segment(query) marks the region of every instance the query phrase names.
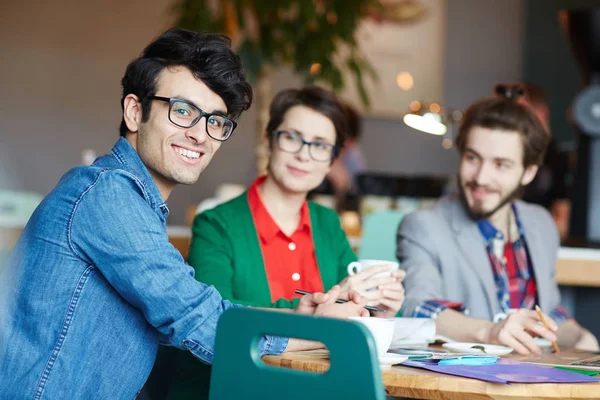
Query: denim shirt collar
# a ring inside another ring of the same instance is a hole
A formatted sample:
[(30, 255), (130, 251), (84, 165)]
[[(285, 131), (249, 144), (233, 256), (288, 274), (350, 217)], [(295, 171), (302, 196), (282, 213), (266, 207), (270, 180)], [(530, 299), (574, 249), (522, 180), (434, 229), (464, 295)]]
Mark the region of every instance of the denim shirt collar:
[(166, 203), (163, 199), (157, 186), (139, 155), (130, 143), (122, 136), (114, 146), (111, 151), (117, 160), (124, 165), (124, 169), (131, 173), (143, 183), (149, 197), (149, 201), (152, 208), (165, 218), (169, 215), (169, 210)]

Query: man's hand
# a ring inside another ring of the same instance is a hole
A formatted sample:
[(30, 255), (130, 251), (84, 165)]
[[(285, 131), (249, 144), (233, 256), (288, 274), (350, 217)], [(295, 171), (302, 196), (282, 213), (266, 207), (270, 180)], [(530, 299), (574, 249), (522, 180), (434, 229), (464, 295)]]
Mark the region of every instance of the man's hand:
[(368, 305), (382, 308), (387, 311), (374, 314), (379, 317), (395, 317), (397, 313), (400, 309), (405, 299), (405, 293), (402, 281), (407, 273), (403, 270), (398, 270), (392, 271), (391, 276), (376, 278), (373, 275), (388, 271), (392, 268), (390, 264), (383, 264), (380, 266), (375, 266), (362, 271), (343, 280), (340, 284), (343, 290), (354, 290), (368, 299)]
[(569, 319), (560, 324), (557, 334), (558, 342), (559, 346), (573, 348), (586, 351), (598, 351), (599, 347), (598, 342), (594, 335), (580, 325), (573, 319)]
[[(306, 295), (301, 298), (295, 312), (302, 314), (317, 315), (341, 319), (345, 319), (351, 316), (369, 316), (369, 311), (363, 308), (367, 303), (367, 299), (363, 297), (355, 291), (341, 292), (340, 285), (335, 285), (326, 293), (317, 293)], [(337, 298), (348, 301), (343, 304), (336, 304)]]
[(487, 334), (487, 338), (486, 343), (502, 344), (510, 347), (522, 355), (528, 355), (533, 352), (534, 354), (541, 355), (541, 350), (534, 342), (533, 337), (539, 336), (551, 341), (557, 341), (556, 332), (558, 328), (555, 322), (545, 314), (544, 318), (550, 329), (546, 329), (541, 322), (537, 313), (535, 310), (520, 309), (519, 311), (509, 314), (507, 318), (497, 323), (491, 325)]

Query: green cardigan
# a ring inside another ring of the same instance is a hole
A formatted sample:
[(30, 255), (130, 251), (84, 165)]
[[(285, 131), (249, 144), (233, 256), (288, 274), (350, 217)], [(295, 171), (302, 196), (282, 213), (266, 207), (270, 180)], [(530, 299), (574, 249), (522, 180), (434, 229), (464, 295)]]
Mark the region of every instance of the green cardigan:
[[(271, 297), (260, 246), (259, 238), (253, 221), (246, 192), (240, 196), (198, 215), (195, 219), (192, 230), (193, 234), (188, 261), (195, 271), (195, 276), (198, 281), (214, 285), (223, 297), (235, 303), (261, 307), (294, 308), (298, 303), (298, 298), (291, 301), (280, 299), (273, 303)], [(317, 262), (325, 290), (328, 290), (347, 276), (347, 265), (356, 258), (341, 227), (337, 214), (333, 210), (308, 201), (312, 228), (312, 233)]]
[[(289, 301), (282, 299), (272, 303), (258, 236), (254, 224), (246, 193), (213, 209), (205, 211), (196, 217), (192, 229), (193, 233), (188, 262), (194, 268), (196, 280), (214, 285), (223, 297), (235, 303), (263, 307), (294, 308), (300, 299)], [(311, 220), (313, 241), (318, 265), (325, 291), (341, 281), (347, 276), (347, 265), (356, 258), (341, 227), (337, 214), (331, 209), (309, 202), (309, 211)], [(162, 353), (175, 353), (174, 375), (169, 387), (168, 399), (207, 399), (210, 376), (210, 367), (202, 363), (187, 352), (176, 352), (163, 348)]]

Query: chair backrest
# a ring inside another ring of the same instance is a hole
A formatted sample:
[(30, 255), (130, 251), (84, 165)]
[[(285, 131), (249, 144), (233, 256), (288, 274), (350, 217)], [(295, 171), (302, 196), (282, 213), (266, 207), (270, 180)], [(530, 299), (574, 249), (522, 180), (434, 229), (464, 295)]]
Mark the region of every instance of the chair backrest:
[(388, 210), (373, 213), (368, 215), (364, 218), (361, 239), (358, 254), (359, 259), (373, 259), (393, 261), (397, 261), (396, 253), (397, 241), (397, 229), (404, 215), (402, 211)]
[[(384, 400), (385, 396), (374, 339), (366, 327), (354, 322), (327, 318), (245, 308), (235, 308), (225, 312), (218, 322), (215, 353), (210, 386), (210, 400), (233, 398), (236, 392), (242, 394), (245, 399), (329, 400), (334, 399), (365, 399)], [(259, 338), (265, 334), (287, 337), (293, 337), (323, 342), (330, 350), (330, 369), (324, 374), (306, 372), (266, 365), (261, 359), (258, 349)]]

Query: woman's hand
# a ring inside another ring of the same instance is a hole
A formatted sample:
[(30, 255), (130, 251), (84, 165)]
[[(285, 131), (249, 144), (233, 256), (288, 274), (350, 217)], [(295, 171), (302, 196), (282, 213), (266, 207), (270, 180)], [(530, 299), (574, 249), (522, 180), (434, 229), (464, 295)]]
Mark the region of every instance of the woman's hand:
[[(296, 312), (302, 314), (317, 315), (341, 319), (346, 319), (351, 316), (369, 316), (369, 312), (364, 307), (368, 300), (362, 296), (358, 292), (351, 290), (342, 292), (339, 285), (335, 285), (326, 293), (315, 293), (303, 296), (296, 308)], [(337, 298), (348, 301), (346, 303), (340, 304), (336, 303)]]
[(344, 279), (340, 284), (343, 291), (354, 290), (363, 296), (368, 299), (368, 305), (375, 306), (383, 309), (386, 311), (374, 313), (379, 317), (394, 317), (400, 309), (406, 296), (402, 282), (406, 274), (404, 270), (394, 270), (388, 276), (378, 277), (374, 276), (390, 270), (392, 266), (388, 264), (379, 265), (368, 268)]
[(406, 274), (405, 270), (396, 270), (392, 272), (391, 276), (396, 279), (396, 282), (391, 283), (380, 286), (379, 292), (380, 290), (382, 298), (376, 306), (385, 310), (384, 312), (375, 312), (374, 315), (380, 317), (394, 318), (400, 310), (405, 298), (405, 291), (402, 282)]

